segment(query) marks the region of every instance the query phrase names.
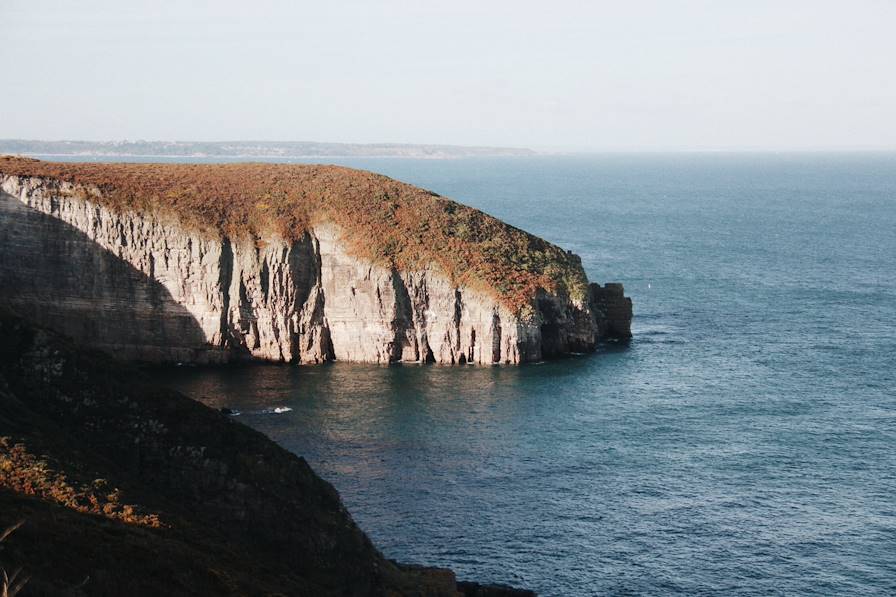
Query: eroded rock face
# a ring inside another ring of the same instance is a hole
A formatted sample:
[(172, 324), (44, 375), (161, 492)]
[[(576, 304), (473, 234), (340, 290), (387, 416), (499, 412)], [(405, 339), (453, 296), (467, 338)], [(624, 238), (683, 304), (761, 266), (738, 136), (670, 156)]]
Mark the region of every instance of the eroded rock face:
[(0, 297), (11, 307), (33, 319), (122, 358), (154, 362), (222, 362), (243, 358), (309, 363), (335, 360), (381, 363), (404, 361), (461, 364), (519, 363), (593, 349), (602, 337), (630, 337), (631, 301), (623, 296), (621, 285), (593, 286), (585, 303), (541, 291), (532, 300), (533, 312), (519, 317), (482, 290), (456, 286), (439, 270), (401, 271), (364, 261), (345, 252), (341, 229), (331, 224), (317, 224), (294, 243), (275, 236), (236, 239), (193, 231), (171, 217), (152, 212), (115, 212), (72, 193), (72, 187), (54, 180), (8, 176), (0, 178), (5, 195), (0, 203), (0, 281)]

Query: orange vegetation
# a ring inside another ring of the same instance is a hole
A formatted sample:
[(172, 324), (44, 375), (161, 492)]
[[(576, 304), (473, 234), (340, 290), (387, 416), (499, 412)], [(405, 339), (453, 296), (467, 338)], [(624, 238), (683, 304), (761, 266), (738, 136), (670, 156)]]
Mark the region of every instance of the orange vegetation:
[(109, 487), (105, 479), (78, 482), (59, 471), (44, 457), (38, 457), (31, 453), (24, 444), (14, 442), (8, 437), (0, 437), (0, 487), (4, 487), (25, 495), (36, 496), (47, 501), (52, 501), (80, 512), (96, 514), (133, 524), (152, 527), (162, 527), (158, 514), (144, 512), (141, 507), (122, 503), (120, 490)]
[(78, 193), (100, 192), (90, 198), (114, 210), (164, 211), (173, 214), (186, 224), (204, 231), (236, 237), (274, 232), (288, 239), (298, 239), (315, 222), (330, 221), (344, 229), (349, 252), (374, 262), (407, 270), (436, 266), (448, 274), (457, 283), (477, 287), (490, 292), (511, 309), (520, 310), (530, 306), (538, 288), (580, 299), (585, 296), (587, 281), (577, 256), (475, 209), (441, 197), (436, 194), (375, 173), (335, 166), (251, 163), (221, 164), (56, 163), (15, 157), (0, 157), (0, 174), (42, 177), (73, 183)]

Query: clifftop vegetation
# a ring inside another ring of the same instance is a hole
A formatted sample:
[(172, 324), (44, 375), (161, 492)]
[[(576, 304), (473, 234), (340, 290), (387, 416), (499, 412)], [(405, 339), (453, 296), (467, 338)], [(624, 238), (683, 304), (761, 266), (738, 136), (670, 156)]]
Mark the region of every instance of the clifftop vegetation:
[(539, 288), (581, 300), (586, 296), (587, 281), (578, 256), (472, 208), (441, 197), (436, 194), (375, 173), (336, 166), (255, 163), (228, 164), (58, 163), (16, 157), (0, 157), (0, 175), (46, 178), (74, 184), (75, 191), (113, 210), (131, 209), (172, 214), (185, 224), (209, 233), (238, 237), (276, 233), (291, 241), (301, 237), (311, 225), (329, 221), (343, 228), (348, 250), (359, 257), (408, 271), (436, 266), (459, 283), (489, 292), (514, 311), (527, 308)]

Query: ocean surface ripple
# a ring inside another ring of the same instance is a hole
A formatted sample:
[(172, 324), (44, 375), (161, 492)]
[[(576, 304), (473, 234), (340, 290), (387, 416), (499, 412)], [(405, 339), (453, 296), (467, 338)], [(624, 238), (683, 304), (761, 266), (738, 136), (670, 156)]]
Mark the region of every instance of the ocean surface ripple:
[(534, 589), (543, 595), (893, 595), (896, 587), (896, 154), (686, 155), (585, 156), (447, 160), (353, 159), (343, 163), (386, 173), (472, 205), (579, 253), (592, 281), (622, 281), (635, 304), (634, 339), (629, 345), (606, 345), (596, 354), (516, 368), (333, 365), (317, 367), (254, 366), (228, 370), (184, 368), (162, 372), (161, 377), (205, 403), (241, 411), (240, 421), (256, 427), (301, 456), (339, 489), (349, 510), (387, 556), (401, 561), (452, 567), (462, 578), (506, 583)]

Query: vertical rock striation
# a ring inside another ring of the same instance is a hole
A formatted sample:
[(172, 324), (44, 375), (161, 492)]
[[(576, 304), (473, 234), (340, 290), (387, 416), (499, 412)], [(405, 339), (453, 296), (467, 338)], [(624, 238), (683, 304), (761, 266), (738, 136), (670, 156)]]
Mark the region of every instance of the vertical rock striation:
[(594, 349), (600, 339), (630, 337), (631, 304), (619, 284), (590, 285), (587, 297), (581, 300), (538, 289), (527, 312), (514, 312), (487, 291), (454, 283), (436, 264), (408, 271), (377, 264), (349, 253), (345, 230), (330, 221), (317, 222), (294, 241), (272, 232), (235, 237), (191, 228), (170, 213), (152, 209), (112, 210), (99, 201), (100, 189), (81, 194), (74, 183), (34, 176), (0, 175), (2, 231), (0, 237), (0, 299), (33, 319), (128, 360), (211, 363), (247, 358), (312, 364), (332, 360), (379, 363), (424, 362), (459, 364), (519, 363)]

